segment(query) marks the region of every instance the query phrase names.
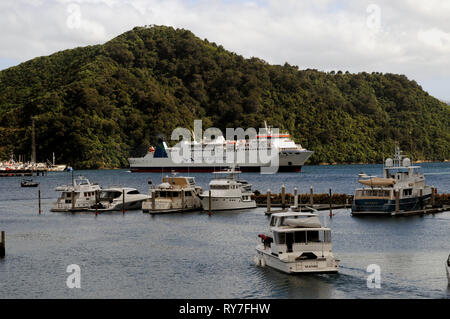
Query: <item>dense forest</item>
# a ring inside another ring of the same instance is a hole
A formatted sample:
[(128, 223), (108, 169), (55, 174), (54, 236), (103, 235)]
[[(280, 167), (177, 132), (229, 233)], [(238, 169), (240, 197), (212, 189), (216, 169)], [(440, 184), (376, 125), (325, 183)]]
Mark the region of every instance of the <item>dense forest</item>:
[(262, 127), (265, 120), (272, 126), (288, 130), (296, 142), (315, 152), (308, 163), (380, 162), (393, 153), (395, 142), (415, 160), (450, 160), (450, 106), (429, 95), (415, 82), (402, 75), (374, 73), (322, 72), (313, 69), (301, 70), (287, 63), (283, 65), (271, 65), (258, 58), (247, 59), (205, 39), (201, 40), (188, 30), (160, 26), (135, 28), (102, 45), (82, 47), (63, 51), (44, 57), (39, 57), (0, 72), (0, 159), (7, 159), (11, 153), (29, 155), (31, 151), (31, 117), (35, 118), (38, 161), (46, 161), (55, 152), (59, 162), (69, 163), (78, 168), (126, 167), (128, 156), (142, 156), (148, 147), (162, 136), (169, 140), (172, 130), (179, 126), (193, 128), (194, 119), (203, 119), (203, 129), (212, 126), (225, 130), (226, 127)]

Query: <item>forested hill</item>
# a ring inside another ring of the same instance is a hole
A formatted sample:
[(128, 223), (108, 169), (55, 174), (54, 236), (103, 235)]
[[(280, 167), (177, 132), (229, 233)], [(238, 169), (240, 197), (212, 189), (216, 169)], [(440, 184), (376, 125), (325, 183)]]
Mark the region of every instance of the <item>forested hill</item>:
[(444, 160), (450, 158), (450, 107), (423, 91), (419, 85), (402, 75), (374, 73), (322, 72), (315, 70), (302, 70), (290, 65), (271, 65), (258, 58), (247, 59), (207, 40), (201, 40), (189, 31), (161, 26), (135, 28), (102, 45), (84, 47), (58, 52), (50, 56), (37, 58), (0, 72), (0, 159), (7, 159), (12, 152), (29, 156), (31, 152), (31, 117), (35, 117), (38, 160), (50, 159), (53, 151), (57, 154), (58, 162), (69, 163), (79, 168), (127, 167), (127, 156), (144, 155), (146, 148), (164, 134), (168, 140), (173, 129), (179, 126), (191, 128), (195, 119), (203, 119), (203, 129), (212, 126), (224, 129), (228, 127), (262, 127), (265, 119), (271, 126), (287, 129), (296, 141), (315, 152), (308, 163), (333, 162), (380, 162), (394, 151), (394, 141), (415, 160)]

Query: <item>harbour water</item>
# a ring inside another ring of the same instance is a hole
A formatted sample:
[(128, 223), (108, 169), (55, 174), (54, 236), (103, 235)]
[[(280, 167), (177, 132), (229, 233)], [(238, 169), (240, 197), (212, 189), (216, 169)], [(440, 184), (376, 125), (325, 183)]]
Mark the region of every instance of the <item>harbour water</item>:
[[(352, 217), (349, 210), (336, 210), (333, 219), (327, 218), (327, 223), (332, 228), (333, 254), (342, 261), (339, 275), (304, 275), (290, 276), (267, 268), (255, 267), (253, 259), (259, 234), (268, 230), (268, 221), (263, 208), (245, 211), (213, 213), (211, 217), (202, 212), (153, 216), (137, 211), (106, 213), (96, 216), (92, 213), (54, 213), (49, 211), (58, 194), (53, 187), (71, 182), (71, 172), (50, 173), (46, 176), (34, 177), (40, 184), (43, 213), (38, 215), (37, 188), (20, 188), (20, 177), (0, 178), (0, 230), (6, 231), (6, 258), (0, 260), (0, 298), (450, 298), (450, 291), (445, 272), (444, 263), (450, 252), (450, 212), (424, 216), (375, 218), (371, 217)], [(242, 177), (252, 183), (254, 190), (278, 192), (283, 183), (289, 193), (297, 186), (300, 193), (307, 193), (312, 184), (315, 193), (327, 193), (330, 187), (334, 192), (351, 194), (357, 185), (357, 174), (362, 172), (372, 175), (380, 175), (382, 165), (342, 165), (338, 166), (305, 166), (302, 173), (286, 173), (274, 175), (243, 174)], [(134, 187), (146, 194), (150, 178), (155, 184), (160, 182), (162, 174), (130, 173), (126, 170), (98, 170), (94, 171), (75, 171), (75, 175), (83, 175), (102, 186), (123, 185)], [(450, 163), (425, 163), (421, 165), (428, 184), (437, 187), (439, 193), (450, 193)], [(67, 265), (76, 264), (81, 267), (81, 289), (70, 289), (66, 287)], [(381, 288), (367, 288), (367, 266), (371, 264), (378, 264), (381, 270)], [(196, 177), (197, 184), (206, 188), (212, 174), (189, 174)]]

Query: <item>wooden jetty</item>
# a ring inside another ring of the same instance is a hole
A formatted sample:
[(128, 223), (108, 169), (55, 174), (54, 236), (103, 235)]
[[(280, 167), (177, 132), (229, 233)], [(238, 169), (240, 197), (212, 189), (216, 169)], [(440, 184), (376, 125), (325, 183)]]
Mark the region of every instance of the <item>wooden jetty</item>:
[(4, 170), (0, 170), (0, 177), (7, 177), (22, 176), (20, 177), (32, 176), (36, 175), (37, 176), (43, 176), (47, 175), (49, 169), (45, 168), (40, 168), (38, 169), (18, 169)]

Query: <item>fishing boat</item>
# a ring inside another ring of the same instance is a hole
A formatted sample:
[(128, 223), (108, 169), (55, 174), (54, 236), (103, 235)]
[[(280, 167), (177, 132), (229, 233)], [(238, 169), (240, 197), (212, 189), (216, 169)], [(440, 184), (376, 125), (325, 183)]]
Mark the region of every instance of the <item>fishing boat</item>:
[(151, 186), (150, 189), (151, 198), (145, 200), (142, 204), (142, 209), (144, 213), (150, 213), (155, 214), (162, 213), (183, 212), (197, 210), (202, 210), (202, 204), (199, 195), (201, 192), (201, 186), (196, 186), (194, 177), (179, 176), (174, 172), (171, 177), (167, 176), (162, 179), (162, 183), (155, 187)]
[(226, 170), (215, 172), (213, 178), (209, 184), (210, 189), (200, 194), (202, 205), (204, 210), (211, 211), (238, 210), (256, 208), (256, 203), (254, 199), (252, 199), (253, 193), (251, 190), (251, 184), (244, 180), (240, 179), (240, 175), (241, 171), (237, 171), (234, 166)]
[(355, 190), (352, 206), (352, 215), (390, 215), (397, 211), (409, 211), (423, 209), (430, 198), (433, 190), (431, 186), (425, 185), (425, 179), (424, 174), (420, 172), (420, 166), (412, 166), (409, 158), (405, 157), (397, 146), (395, 150), (395, 154), (393, 159), (390, 158), (386, 159), (383, 169), (383, 177), (372, 176), (362, 173), (358, 175), (358, 182), (364, 186)]
[(256, 265), (264, 267), (267, 266), (285, 273), (293, 274), (306, 273), (337, 273), (339, 268), (339, 260), (335, 259), (332, 252), (331, 229), (322, 226), (318, 214), (314, 213), (288, 212), (282, 213), (275, 213), (271, 215), (269, 233), (257, 235), (261, 239), (261, 243), (256, 246), (256, 252), (255, 261)]
[(141, 209), (143, 200), (144, 201), (150, 197), (148, 195), (142, 194), (135, 188), (123, 187), (110, 187), (101, 191), (97, 202), (92, 205), (90, 211), (119, 211), (124, 209), (127, 210), (136, 210)]
[(31, 179), (23, 179), (21, 182), (21, 187), (35, 187), (39, 186), (39, 182), (35, 182)]
[(85, 176), (80, 176), (72, 181), (72, 185), (64, 185), (56, 187), (55, 190), (61, 192), (61, 195), (53, 205), (50, 211), (57, 212), (80, 211), (87, 210), (96, 203), (96, 197), (98, 193), (101, 189), (99, 185), (95, 183), (91, 183)]

